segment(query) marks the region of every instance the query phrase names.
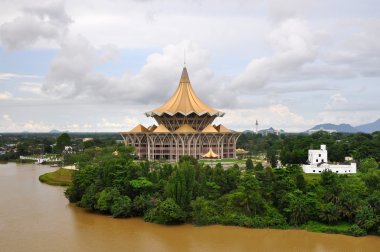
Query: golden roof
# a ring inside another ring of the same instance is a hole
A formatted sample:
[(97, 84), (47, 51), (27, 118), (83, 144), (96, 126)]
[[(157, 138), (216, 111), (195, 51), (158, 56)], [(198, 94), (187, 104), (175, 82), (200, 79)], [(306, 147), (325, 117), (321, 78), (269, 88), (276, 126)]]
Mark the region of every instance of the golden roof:
[(216, 158), (220, 156), (216, 154), (216, 152), (215, 154), (211, 148), (210, 148), (208, 152), (201, 157), (206, 158)]
[(196, 130), (192, 128), (189, 124), (185, 124), (181, 125), (178, 129), (173, 132), (177, 133), (195, 133), (196, 131)]
[(152, 131), (155, 133), (167, 133), (171, 132), (162, 124), (158, 124), (160, 125), (155, 129)]
[(221, 124), (217, 126), (214, 126), (218, 132), (224, 133), (231, 132), (230, 130)]
[(245, 150), (240, 148), (237, 148), (236, 151), (237, 154), (246, 154), (249, 152)]
[(143, 126), (143, 125), (140, 124), (138, 125), (128, 132), (135, 133), (150, 132), (148, 129)]
[(215, 133), (219, 132), (215, 129), (215, 127), (210, 124), (202, 130), (202, 133)]
[(149, 132), (150, 131), (154, 131), (157, 127), (158, 126), (154, 124), (148, 127)]
[(194, 113), (200, 116), (207, 113), (212, 116), (223, 116), (224, 113), (214, 109), (210, 107), (200, 100), (195, 93), (191, 85), (188, 75), (186, 67), (184, 67), (182, 73), (177, 89), (170, 99), (166, 103), (159, 107), (149, 112), (145, 113), (147, 116), (151, 116), (167, 114), (171, 116), (176, 115), (174, 114), (179, 113), (185, 116)]

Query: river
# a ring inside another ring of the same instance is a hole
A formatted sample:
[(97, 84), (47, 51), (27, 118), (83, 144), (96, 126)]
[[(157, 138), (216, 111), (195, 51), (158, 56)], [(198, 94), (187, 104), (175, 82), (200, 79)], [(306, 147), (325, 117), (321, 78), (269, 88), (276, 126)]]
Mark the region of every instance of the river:
[(148, 223), (139, 218), (123, 219), (114, 219), (110, 217), (90, 213), (69, 203), (63, 194), (64, 188), (51, 186), (40, 183), (38, 179), (39, 175), (57, 169), (52, 167), (30, 164), (22, 164), (9, 163), (0, 165), (0, 251), (95, 251), (229, 251), (380, 251), (380, 237), (370, 236), (357, 238), (343, 235), (324, 234), (308, 232), (300, 230), (287, 230), (251, 229), (236, 227), (229, 227), (217, 225), (204, 227), (195, 227), (191, 225), (165, 226)]

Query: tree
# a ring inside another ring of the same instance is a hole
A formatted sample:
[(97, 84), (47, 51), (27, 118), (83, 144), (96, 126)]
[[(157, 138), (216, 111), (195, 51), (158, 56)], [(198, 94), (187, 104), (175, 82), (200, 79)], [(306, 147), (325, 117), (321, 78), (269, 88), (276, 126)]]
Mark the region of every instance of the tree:
[(316, 195), (313, 193), (307, 193), (306, 195), (302, 193), (303, 192), (297, 189), (297, 190), (288, 194), (289, 201), (289, 205), (286, 209), (285, 207), (285, 211), (288, 215), (289, 221), (292, 224), (299, 225), (304, 223), (308, 220), (314, 215), (316, 208), (317, 202)]
[(264, 170), (264, 168), (261, 162), (258, 162), (255, 167), (255, 171), (256, 173)]
[(56, 153), (60, 154), (65, 148), (65, 146), (70, 146), (71, 144), (71, 139), (68, 133), (62, 133), (57, 139), (55, 149), (55, 153)]
[(319, 213), (319, 219), (323, 222), (330, 224), (332, 224), (336, 223), (339, 219), (339, 215), (338, 208), (334, 203), (330, 202), (329, 203), (325, 203), (320, 206)]
[(191, 201), (193, 199), (193, 195), (195, 180), (195, 172), (194, 167), (187, 162), (181, 162), (178, 166), (169, 179), (165, 189), (166, 196), (175, 200), (175, 202), (179, 205), (184, 209), (188, 209)]
[(111, 213), (111, 208), (116, 200), (120, 197), (120, 195), (119, 191), (115, 188), (106, 188), (99, 193), (96, 205), (95, 204), (95, 209), (100, 211), (104, 213)]
[(116, 198), (115, 198), (110, 210), (113, 217), (116, 218), (127, 217), (131, 215), (131, 208), (132, 204), (131, 203), (131, 199), (127, 196), (120, 196)]
[(376, 160), (373, 158), (371, 156), (360, 161), (359, 167), (359, 171), (364, 172), (368, 172), (369, 169), (376, 169), (378, 168), (378, 164)]
[(203, 197), (197, 197), (196, 199), (191, 202), (192, 212), (192, 220), (195, 225), (206, 225), (214, 223), (216, 223), (218, 216), (216, 209), (212, 206), (212, 202), (208, 200), (207, 200)]
[(247, 159), (246, 162), (246, 171), (248, 172), (252, 172), (254, 171), (254, 167), (253, 163), (251, 159)]
[(277, 158), (276, 151), (273, 149), (269, 149), (266, 156), (267, 160), (271, 165), (271, 167), (277, 167)]
[(252, 174), (248, 173), (242, 177), (238, 187), (235, 191), (230, 194), (230, 198), (235, 206), (242, 209), (245, 214), (253, 216), (257, 214), (263, 213), (265, 209), (265, 203), (260, 194), (260, 186), (258, 181)]
[(185, 214), (181, 208), (178, 204), (176, 204), (175, 200), (171, 198), (167, 198), (167, 199), (159, 203), (157, 207), (150, 209), (144, 217), (145, 220), (161, 224), (175, 224), (182, 223), (185, 219)]

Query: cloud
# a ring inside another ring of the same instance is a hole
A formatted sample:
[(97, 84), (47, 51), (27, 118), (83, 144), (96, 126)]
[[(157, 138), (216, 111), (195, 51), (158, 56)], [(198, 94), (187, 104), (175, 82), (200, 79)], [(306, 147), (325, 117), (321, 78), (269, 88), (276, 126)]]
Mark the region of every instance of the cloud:
[(14, 73), (0, 73), (0, 81), (3, 80), (9, 80), (19, 78), (41, 78), (41, 76), (35, 75), (16, 74)]
[(286, 105), (282, 104), (273, 104), (267, 107), (259, 107), (251, 109), (242, 109), (226, 110), (226, 115), (222, 118), (218, 118), (216, 122), (218, 123), (222, 123), (228, 127), (232, 127), (232, 129), (240, 131), (238, 130), (254, 129), (256, 120), (258, 120), (259, 124), (259, 129), (263, 129), (273, 127), (276, 129), (285, 129), (289, 132), (297, 132), (305, 130), (305, 128), (310, 127), (315, 122), (312, 120), (307, 120), (302, 116), (290, 110)]
[(28, 120), (24, 122), (20, 123), (15, 122), (10, 116), (9, 114), (3, 114), (2, 116), (2, 120), (0, 120), (1, 124), (0, 131), (5, 132), (19, 132), (23, 131), (36, 132), (45, 132), (49, 131), (54, 128), (54, 124), (46, 123), (42, 121), (38, 122), (36, 122), (32, 120)]
[(75, 98), (77, 97), (110, 102), (115, 101), (122, 101), (125, 103), (133, 103), (144, 104), (148, 103), (161, 102), (168, 97), (175, 89), (179, 79), (183, 62), (183, 52), (186, 48), (186, 57), (189, 63), (189, 67), (191, 78), (194, 82), (212, 87), (211, 79), (213, 79), (213, 75), (208, 67), (209, 57), (207, 52), (194, 43), (187, 41), (168, 45), (163, 48), (161, 53), (154, 53), (148, 56), (145, 64), (137, 74), (129, 74), (127, 71), (123, 76), (117, 77), (110, 77), (100, 74), (95, 71), (95, 67), (105, 62), (104, 59), (112, 59), (116, 56), (104, 56), (109, 54), (109, 47), (103, 52), (95, 49), (88, 40), (81, 36), (74, 36), (68, 38), (62, 42), (60, 51), (52, 62), (42, 88), (44, 92), (63, 98)]
[(23, 92), (25, 92), (40, 95), (42, 91), (41, 90), (42, 85), (41, 83), (25, 82), (21, 84), (18, 89)]
[(13, 96), (10, 92), (6, 91), (2, 92), (0, 92), (0, 101), (3, 100), (8, 100), (12, 98)]
[(350, 25), (354, 31), (348, 35), (346, 39), (342, 41), (338, 40), (338, 41), (331, 50), (327, 51), (323, 58), (329, 66), (336, 70), (339, 68), (346, 71), (346, 75), (354, 77), (362, 76), (367, 77), (375, 77), (380, 76), (380, 30), (380, 18), (369, 18), (363, 20), (346, 22), (344, 25)]
[(325, 108), (329, 110), (338, 109), (344, 108), (344, 107), (348, 102), (347, 98), (346, 98), (339, 93), (337, 93), (331, 96), (329, 101)]
[(47, 40), (58, 41), (66, 34), (68, 26), (71, 22), (70, 18), (66, 13), (64, 7), (64, 2), (62, 1), (52, 2), (48, 1), (38, 6), (29, 7), (23, 8), (23, 15), (16, 18), (12, 21), (4, 23), (0, 26), (0, 41), (3, 46), (9, 49), (16, 49), (26, 47), (32, 45), (39, 40), (43, 39)]
[(252, 91), (267, 85), (269, 82), (277, 80), (286, 79), (290, 76), (296, 76), (297, 72), (301, 71), (303, 66), (308, 63), (312, 63), (317, 58), (318, 52), (318, 46), (316, 42), (316, 34), (311, 31), (306, 21), (301, 19), (291, 18), (280, 22), (276, 28), (269, 34), (269, 42), (273, 50), (273, 55), (255, 59), (250, 62), (242, 73), (237, 76), (233, 81), (233, 87), (244, 92), (248, 91)]

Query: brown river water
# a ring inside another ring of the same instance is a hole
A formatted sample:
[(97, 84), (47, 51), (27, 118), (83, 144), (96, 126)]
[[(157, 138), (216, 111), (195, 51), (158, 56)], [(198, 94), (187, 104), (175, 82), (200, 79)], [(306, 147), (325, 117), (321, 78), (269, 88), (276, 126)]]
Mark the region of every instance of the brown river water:
[(380, 251), (380, 237), (370, 236), (357, 238), (341, 235), (315, 233), (299, 230), (286, 230), (252, 229), (214, 225), (205, 227), (195, 227), (191, 225), (165, 226), (148, 223), (139, 218), (125, 219), (114, 219), (110, 217), (89, 213), (68, 203), (63, 194), (65, 188), (46, 185), (39, 182), (38, 175), (57, 169), (39, 165), (20, 165), (13, 163), (0, 164), (0, 251), (95, 251), (177, 251)]

